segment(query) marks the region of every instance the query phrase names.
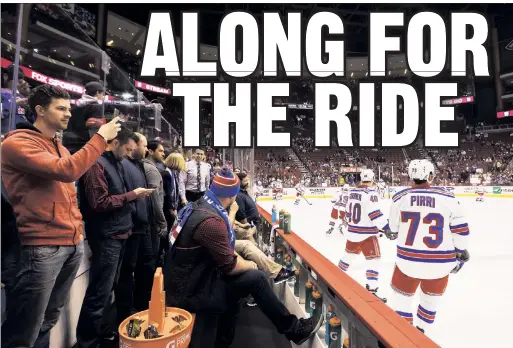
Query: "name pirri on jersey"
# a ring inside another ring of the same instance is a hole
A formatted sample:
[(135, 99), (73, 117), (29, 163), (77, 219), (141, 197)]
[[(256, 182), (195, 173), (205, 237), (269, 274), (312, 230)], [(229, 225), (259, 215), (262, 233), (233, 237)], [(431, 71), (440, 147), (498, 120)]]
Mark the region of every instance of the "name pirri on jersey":
[(354, 242), (360, 242), (368, 238), (373, 235), (376, 235), (387, 226), (387, 220), (381, 211), (377, 192), (373, 188), (367, 187), (357, 187), (359, 188), (350, 189), (346, 206), (346, 218), (348, 222), (348, 227), (347, 240)]
[(405, 189), (395, 194), (392, 199), (392, 205), (390, 210), (389, 227), (394, 232), (398, 232), (397, 245), (397, 265), (402, 272), (412, 278), (427, 279), (437, 279), (442, 278), (449, 274), (456, 265), (456, 253), (467, 249), (469, 230), (468, 224), (463, 214), (461, 206), (453, 193), (434, 187), (425, 186)]

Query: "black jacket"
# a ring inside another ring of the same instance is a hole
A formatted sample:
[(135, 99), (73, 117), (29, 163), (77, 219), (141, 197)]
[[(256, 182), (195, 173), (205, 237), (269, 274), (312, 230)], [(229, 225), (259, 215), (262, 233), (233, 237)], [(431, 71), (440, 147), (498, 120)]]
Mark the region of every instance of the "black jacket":
[(211, 313), (223, 313), (226, 305), (226, 288), (222, 273), (216, 268), (216, 264), (208, 249), (198, 244), (193, 238), (196, 229), (206, 218), (218, 215), (214, 208), (202, 198), (193, 203), (194, 210), (180, 232), (174, 244), (166, 255), (164, 267), (164, 285), (166, 293), (166, 305), (184, 309), (194, 313), (206, 312)]
[(95, 98), (88, 96), (83, 96), (79, 101), (79, 105), (72, 110), (72, 117), (71, 117), (67, 128), (63, 134), (63, 144), (71, 154), (73, 154), (82, 148), (90, 139), (89, 131), (86, 127), (86, 123), (89, 118), (104, 118), (104, 106), (98, 102)]
[[(129, 159), (123, 159), (121, 163), (124, 169), (127, 191), (132, 191), (138, 188), (148, 188), (148, 186), (142, 162), (137, 160)], [(133, 233), (147, 233), (149, 230), (149, 218), (152, 214), (151, 209), (152, 209), (150, 197), (138, 199), (131, 203), (133, 209), (132, 212), (132, 219), (134, 224)]]
[[(94, 233), (99, 233), (104, 237), (109, 237), (120, 234), (123, 234), (133, 229), (132, 213), (133, 207), (131, 204), (127, 204), (122, 207), (112, 211), (106, 212), (92, 212), (84, 190), (84, 184), (79, 185), (80, 191), (80, 209), (86, 222), (87, 231)], [(128, 192), (125, 179), (124, 169), (120, 161), (118, 161), (110, 151), (105, 151), (97, 161), (104, 167), (104, 174), (107, 181), (109, 195), (119, 195)]]

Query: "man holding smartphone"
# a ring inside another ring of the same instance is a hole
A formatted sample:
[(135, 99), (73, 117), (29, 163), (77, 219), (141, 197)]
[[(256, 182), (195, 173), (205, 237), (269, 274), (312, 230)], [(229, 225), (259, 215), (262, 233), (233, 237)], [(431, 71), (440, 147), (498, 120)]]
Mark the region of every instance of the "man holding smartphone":
[(153, 190), (140, 187), (129, 191), (127, 184), (126, 175), (121, 161), (137, 147), (133, 137), (133, 132), (122, 126), (116, 138), (109, 142), (106, 150), (98, 160), (83, 176), (79, 181), (80, 199), (80, 207), (85, 223), (86, 236), (93, 255), (89, 275), (89, 284), (84, 299), (77, 327), (77, 342), (80, 347), (93, 347), (106, 341), (111, 342), (117, 340), (117, 333), (115, 328), (110, 328), (104, 321), (104, 312), (109, 305), (108, 299), (117, 282), (127, 238), (131, 235), (133, 226), (131, 202), (150, 196)]

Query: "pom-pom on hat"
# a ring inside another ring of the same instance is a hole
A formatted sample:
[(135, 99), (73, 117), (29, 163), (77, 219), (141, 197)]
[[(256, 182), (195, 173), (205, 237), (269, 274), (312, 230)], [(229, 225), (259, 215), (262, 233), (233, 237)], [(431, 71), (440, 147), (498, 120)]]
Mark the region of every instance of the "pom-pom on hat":
[(210, 190), (218, 197), (223, 198), (229, 198), (233, 197), (237, 195), (240, 189), (240, 181), (238, 177), (229, 169), (225, 167), (218, 171), (213, 180), (210, 186)]

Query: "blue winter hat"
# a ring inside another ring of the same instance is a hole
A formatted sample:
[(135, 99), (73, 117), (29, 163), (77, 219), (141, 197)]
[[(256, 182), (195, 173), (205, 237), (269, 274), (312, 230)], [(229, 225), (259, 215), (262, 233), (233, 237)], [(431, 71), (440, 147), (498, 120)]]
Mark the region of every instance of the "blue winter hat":
[(240, 189), (240, 181), (238, 177), (228, 168), (224, 167), (216, 173), (212, 182), (210, 186), (210, 190), (218, 197), (223, 198), (229, 198), (233, 197), (237, 195)]

